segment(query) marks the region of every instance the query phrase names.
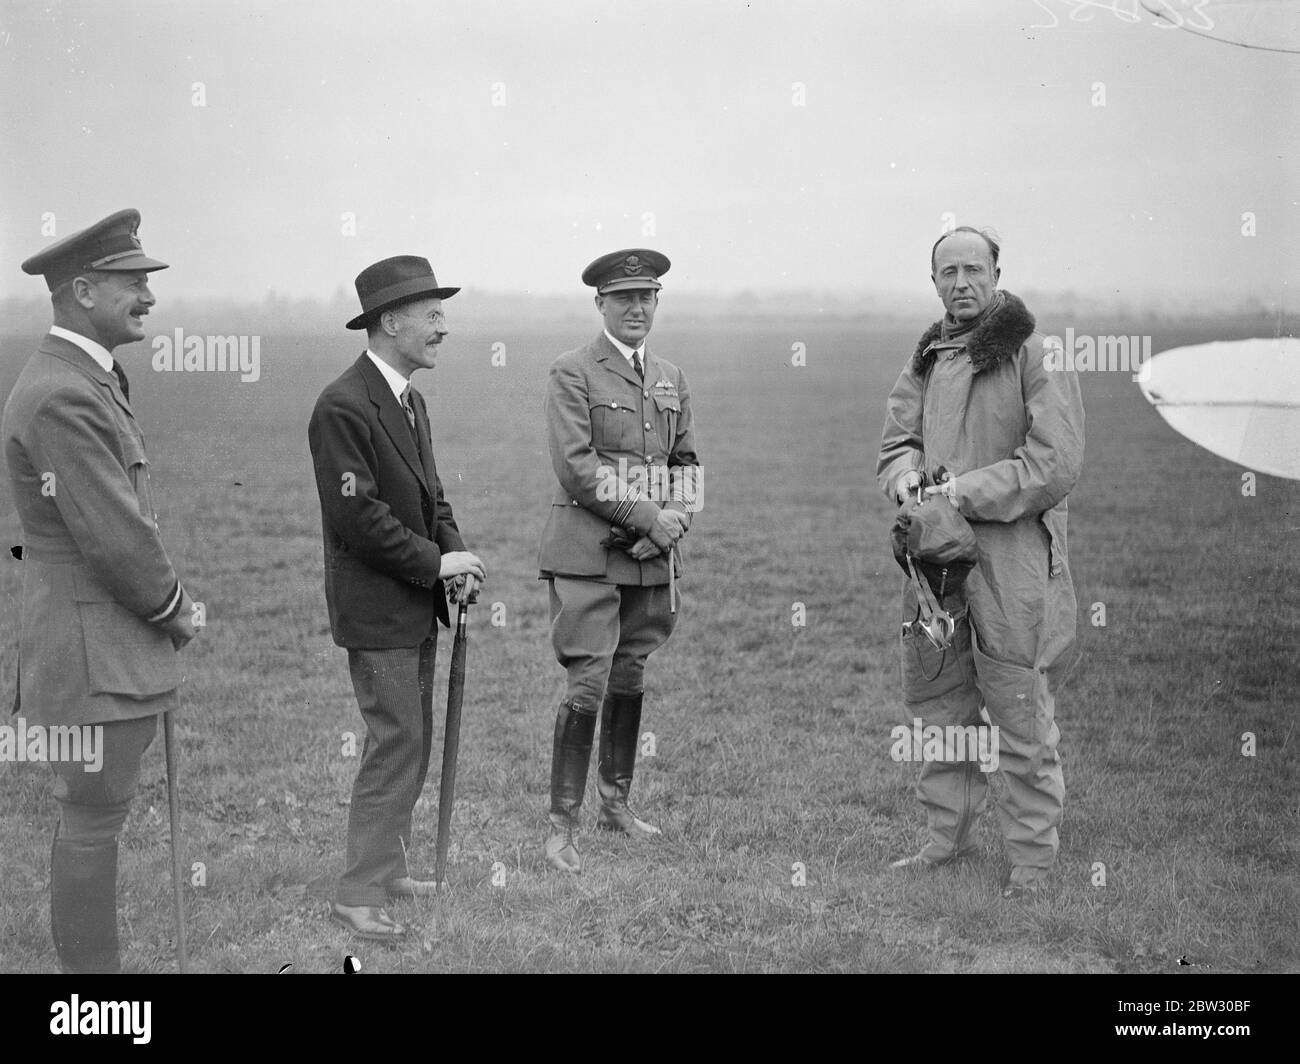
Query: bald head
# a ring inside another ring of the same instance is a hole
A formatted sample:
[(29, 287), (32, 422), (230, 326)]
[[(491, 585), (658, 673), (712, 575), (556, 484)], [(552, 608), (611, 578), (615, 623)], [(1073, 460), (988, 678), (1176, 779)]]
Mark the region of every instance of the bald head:
[(948, 232), (941, 235), (932, 247), (931, 258), (932, 276), (936, 267), (936, 254), (940, 245), (950, 238), (960, 234), (969, 234), (979, 237), (987, 248), (990, 258), (990, 269), (996, 269), (998, 265), (998, 259), (1000, 251), (1000, 245), (990, 232), (969, 226), (959, 226)]
[(992, 301), (1000, 274), (997, 264), (999, 245), (990, 235), (970, 227), (960, 227), (938, 239), (932, 249), (932, 281), (949, 315), (958, 322), (977, 318)]

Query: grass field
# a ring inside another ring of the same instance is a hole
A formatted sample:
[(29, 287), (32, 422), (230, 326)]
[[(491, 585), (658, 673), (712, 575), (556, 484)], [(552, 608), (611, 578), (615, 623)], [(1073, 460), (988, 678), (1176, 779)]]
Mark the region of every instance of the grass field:
[[(595, 334), (598, 322), (451, 335), (436, 370), (415, 378), (429, 399), (439, 471), (467, 542), (489, 565), (490, 580), (474, 613), (448, 892), (436, 901), (397, 904), (396, 916), (420, 931), (398, 950), (354, 942), (324, 917), (341, 864), (354, 758), (342, 757), (343, 733), (362, 731), (342, 651), (330, 641), (324, 605), (318, 511), (305, 436), (314, 397), (361, 349), (340, 331), (316, 338), (261, 336), (262, 379), (148, 372), (148, 346), (121, 352), (148, 440), (164, 538), (188, 589), (208, 607), (208, 627), (186, 651), (180, 735), (185, 864), (202, 863), (207, 883), (186, 889), (193, 968), (213, 972), (335, 971), (350, 952), (370, 971), (530, 971), (1051, 972), (1300, 970), (1298, 658), (1300, 485), (1260, 476), (1255, 497), (1242, 497), (1240, 471), (1169, 431), (1126, 374), (1084, 375), (1088, 443), (1084, 476), (1071, 497), (1070, 553), (1080, 607), (1079, 660), (1057, 705), (1067, 794), (1056, 890), (1034, 902), (1004, 902), (998, 888), (1007, 869), (992, 808), (978, 826), (979, 859), (923, 879), (889, 873), (887, 861), (917, 849), (924, 833), (912, 766), (890, 760), (890, 728), (902, 719), (896, 632), (900, 578), (885, 541), (892, 512), (872, 476), (886, 394), (925, 321), (897, 330), (804, 321), (747, 326), (674, 325), (666, 305), (651, 345), (685, 369), (693, 392), (706, 498), (688, 539), (683, 613), (675, 637), (650, 661), (644, 730), (654, 732), (656, 755), (639, 763), (633, 803), (666, 834), (644, 846), (583, 833), (584, 875), (568, 879), (542, 863), (552, 722), (563, 679), (549, 647), (545, 585), (536, 581), (536, 549), (552, 485), (540, 405), (549, 360)], [(57, 811), (42, 767), (0, 764), (0, 969), (40, 973), (56, 966), (48, 929), (48, 839)], [(125, 965), (143, 971), (173, 966), (165, 781), (160, 738), (147, 755), (141, 792), (123, 836), (120, 903)], [(21, 566), (0, 561), (0, 699), (11, 698)], [(432, 874), (437, 768), (418, 807), (412, 870)], [(1077, 332), (1154, 332), (1154, 350), (1222, 335), (1212, 326), (1175, 330), (1088, 321)], [(0, 395), (6, 395), (37, 335), (4, 339)], [(1087, 623), (1095, 602), (1106, 604), (1106, 628)], [(0, 527), (16, 543), (16, 520), (6, 504)], [(806, 344), (807, 366), (789, 364), (795, 342)], [(505, 343), (506, 366), (491, 366), (492, 343)], [(806, 604), (807, 626), (792, 626), (793, 603)], [(439, 643), (440, 691), (452, 641)], [(1243, 732), (1256, 736), (1255, 757), (1241, 754)], [(488, 623), (495, 602), (504, 604), (504, 627)]]

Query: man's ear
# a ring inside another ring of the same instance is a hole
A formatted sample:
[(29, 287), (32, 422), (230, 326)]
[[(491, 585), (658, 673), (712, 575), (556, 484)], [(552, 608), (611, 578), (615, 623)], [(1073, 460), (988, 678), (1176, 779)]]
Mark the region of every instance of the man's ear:
[(993, 273), (995, 287), (998, 283), (1000, 278), (1000, 267), (995, 267)]
[(95, 302), (93, 292), (94, 283), (86, 277), (76, 276), (71, 283), (73, 297), (79, 305), (88, 310), (93, 308)]
[(596, 294), (594, 298), (594, 303), (598, 311), (603, 314), (603, 308), (604, 296), (600, 294)]

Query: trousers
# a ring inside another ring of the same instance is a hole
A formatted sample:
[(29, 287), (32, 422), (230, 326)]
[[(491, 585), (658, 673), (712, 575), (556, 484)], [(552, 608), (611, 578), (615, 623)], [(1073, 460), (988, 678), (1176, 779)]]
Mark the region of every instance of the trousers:
[(93, 725), (100, 730), (101, 759), (98, 771), (86, 771), (85, 764), (77, 762), (52, 762), (53, 792), (61, 810), (51, 849), (50, 894), (51, 932), (62, 969), (68, 973), (117, 972), (120, 966), (116, 903), (118, 836), (139, 783), (141, 760), (157, 731), (157, 716), (151, 715)]
[(138, 785), (142, 758), (156, 735), (158, 717), (151, 715), (90, 726), (102, 728), (102, 766), (98, 772), (87, 772), (83, 764), (74, 762), (54, 762), (51, 766), (54, 776), (53, 794), (60, 807), (60, 837), (69, 841), (95, 843), (115, 840), (125, 820)]
[[(1008, 857), (1014, 866), (1049, 868), (1056, 862), (1065, 791), (1058, 749), (1060, 734), (1056, 722), (1056, 697), (1074, 641), (1076, 601), (1067, 566), (1056, 575), (1050, 573), (1047, 534), (1036, 521), (1004, 525), (981, 523), (974, 526), (980, 543), (980, 562), (966, 581), (964, 609), (945, 602), (957, 621), (951, 647), (943, 653), (932, 648), (919, 631), (902, 634), (903, 699), (912, 722), (942, 727), (981, 725), (981, 707), (997, 730), (997, 763), (1004, 782), (997, 813)], [(937, 863), (970, 849), (969, 830), (986, 806), (988, 774), (970, 757), (960, 760), (923, 759), (915, 793), (927, 813), (929, 839), (922, 856)], [(903, 594), (903, 621), (911, 621), (916, 613), (916, 595), (908, 582)]]
[(677, 615), (670, 610), (668, 584), (647, 586), (608, 584), (593, 580), (553, 577), (549, 582), (552, 645), (559, 663), (567, 670), (566, 701), (582, 712), (598, 713), (606, 690), (617, 695), (641, 694), (644, 689), (644, 670), (647, 656), (665, 644), (675, 627)]
[(348, 654), (351, 679), (366, 729), (360, 765), (353, 789), (348, 821), (346, 867), (337, 887), (336, 902), (347, 906), (382, 905), (388, 901), (388, 883), (410, 874), (406, 858), (411, 842), (413, 809), (427, 778), (433, 732), (433, 681), (436, 646), (436, 630), (419, 647), (379, 650), (350, 649)]

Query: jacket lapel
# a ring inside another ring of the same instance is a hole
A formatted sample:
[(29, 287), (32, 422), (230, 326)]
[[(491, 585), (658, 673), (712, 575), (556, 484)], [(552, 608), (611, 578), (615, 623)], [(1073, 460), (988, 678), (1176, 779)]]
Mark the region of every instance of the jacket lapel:
[(356, 364), (365, 384), (369, 398), (377, 410), (378, 420), (405, 461), (428, 492), (428, 482), (403, 409), (387, 382), (368, 356), (363, 352)]
[(598, 339), (596, 359), (610, 370), (641, 389), (643, 385), (628, 360), (608, 339), (602, 331)]
[[(418, 431), (420, 440), (431, 441), (431, 431), (426, 404), (423, 395), (412, 389), (413, 403)], [(432, 485), (435, 481), (431, 443), (423, 448), (421, 454), (426, 485)]]
[(115, 402), (133, 422), (134, 416), (130, 404), (121, 391), (120, 384), (115, 374), (106, 371), (89, 355), (74, 344), (61, 337), (47, 335), (37, 350), (43, 353), (60, 359), (102, 387), (107, 389)]

